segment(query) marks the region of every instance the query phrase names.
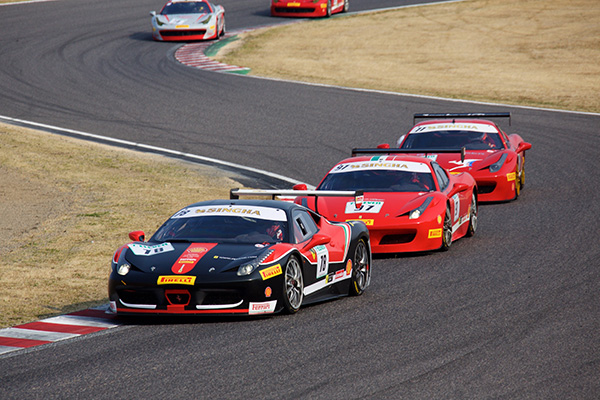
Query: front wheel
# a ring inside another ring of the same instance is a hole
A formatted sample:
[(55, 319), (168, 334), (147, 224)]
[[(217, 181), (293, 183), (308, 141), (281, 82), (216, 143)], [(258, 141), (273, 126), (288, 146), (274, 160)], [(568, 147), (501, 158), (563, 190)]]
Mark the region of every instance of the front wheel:
[(443, 224), (442, 241), (442, 245), (440, 249), (442, 251), (448, 251), (452, 243), (452, 224), (450, 208), (451, 207), (447, 206)]
[(343, 11), (344, 13), (349, 11), (349, 0), (345, 0), (344, 2), (344, 6)]
[(364, 240), (360, 238), (355, 250), (353, 259), (351, 284), (350, 285), (349, 294), (353, 296), (358, 296), (363, 293), (369, 281), (370, 274), (369, 255), (367, 247)]
[(299, 261), (295, 256), (291, 256), (288, 260), (285, 266), (284, 279), (284, 291), (283, 302), (285, 311), (290, 314), (295, 313), (298, 311), (302, 303), (304, 294), (304, 286), (302, 270)]
[(331, 0), (328, 0), (327, 4), (326, 13), (326, 17), (330, 17), (332, 13), (331, 8)]
[(520, 174), (517, 172), (519, 171), (515, 172), (515, 183), (514, 181), (515, 189), (515, 195), (514, 200), (518, 199), (519, 195), (520, 195), (521, 185), (521, 174)]
[(466, 235), (468, 237), (473, 237), (477, 229), (478, 221), (478, 210), (477, 197), (475, 191), (473, 191), (472, 200), (469, 211), (469, 224), (468, 229)]

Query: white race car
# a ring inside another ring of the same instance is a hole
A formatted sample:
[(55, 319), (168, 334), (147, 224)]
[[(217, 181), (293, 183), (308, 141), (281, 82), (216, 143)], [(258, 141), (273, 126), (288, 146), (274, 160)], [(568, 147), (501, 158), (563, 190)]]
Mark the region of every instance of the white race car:
[(152, 31), (153, 39), (159, 41), (189, 41), (198, 40), (217, 39), (225, 33), (225, 9), (220, 5), (216, 5), (208, 1), (173, 0), (166, 3), (159, 13), (154, 11), (150, 12), (152, 19)]

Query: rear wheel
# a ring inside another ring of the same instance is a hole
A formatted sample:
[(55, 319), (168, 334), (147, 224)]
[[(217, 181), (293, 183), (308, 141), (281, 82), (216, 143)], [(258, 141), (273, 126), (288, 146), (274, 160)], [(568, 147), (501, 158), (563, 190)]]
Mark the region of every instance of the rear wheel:
[(472, 196), (472, 201), (470, 206), (469, 215), (470, 219), (469, 220), (469, 226), (467, 231), (466, 236), (470, 237), (474, 236), (477, 229), (478, 219), (478, 209), (477, 198), (474, 190)]
[(353, 259), (351, 284), (350, 285), (349, 294), (355, 296), (361, 295), (364, 291), (368, 283), (370, 274), (369, 255), (367, 246), (362, 238), (358, 243), (355, 250)]
[(284, 279), (284, 294), (283, 298), (284, 308), (287, 313), (294, 313), (298, 311), (302, 303), (304, 294), (303, 290), (304, 290), (303, 276), (300, 263), (295, 256), (291, 256), (288, 260), (285, 266)]
[(447, 251), (450, 247), (452, 243), (452, 224), (450, 208), (451, 207), (447, 206), (443, 224), (442, 241), (442, 245), (440, 249), (442, 251)]
[(345, 0), (344, 3), (343, 13), (344, 12), (348, 12), (349, 10), (349, 0)]

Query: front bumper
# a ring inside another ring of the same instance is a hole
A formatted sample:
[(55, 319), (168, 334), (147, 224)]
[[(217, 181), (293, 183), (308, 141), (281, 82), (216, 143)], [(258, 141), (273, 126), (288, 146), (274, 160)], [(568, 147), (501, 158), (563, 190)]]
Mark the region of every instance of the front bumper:
[(271, 4), (271, 15), (281, 17), (323, 17), (327, 15), (327, 2), (311, 3), (298, 2), (276, 2)]
[(111, 311), (121, 315), (159, 315), (163, 314), (180, 315), (251, 315), (275, 313), (283, 309), (283, 303), (277, 300), (282, 296), (283, 280), (282, 276), (266, 280), (258, 279), (241, 280), (232, 282), (223, 282), (197, 283), (193, 286), (183, 285), (156, 285), (155, 282), (146, 284), (125, 282), (113, 273), (109, 279), (108, 289)]

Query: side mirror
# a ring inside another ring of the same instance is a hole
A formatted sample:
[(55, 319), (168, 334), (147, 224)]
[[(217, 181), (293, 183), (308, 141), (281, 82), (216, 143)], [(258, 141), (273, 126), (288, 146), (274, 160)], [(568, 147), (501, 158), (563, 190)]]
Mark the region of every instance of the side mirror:
[(305, 248), (310, 248), (321, 245), (325, 245), (331, 241), (331, 237), (327, 235), (319, 233), (316, 233), (311, 239), (305, 246)]
[(390, 147), (391, 146), (387, 143), (384, 143), (377, 145), (377, 148), (380, 149), (389, 149)]
[(307, 190), (307, 185), (303, 183), (299, 184), (297, 184), (293, 186), (293, 190)]
[(523, 152), (532, 148), (532, 145), (529, 143), (525, 142), (521, 142), (518, 147), (517, 149), (517, 153), (519, 153)]
[(145, 235), (144, 231), (133, 231), (129, 233), (129, 238), (134, 241), (138, 241), (143, 242), (145, 241)]
[(156, 16), (156, 11), (152, 11), (148, 14), (151, 14), (149, 15), (153, 17)]
[(470, 186), (464, 183), (455, 183), (449, 194), (449, 197), (451, 197), (460, 192), (464, 192), (464, 191), (468, 190), (469, 187)]

